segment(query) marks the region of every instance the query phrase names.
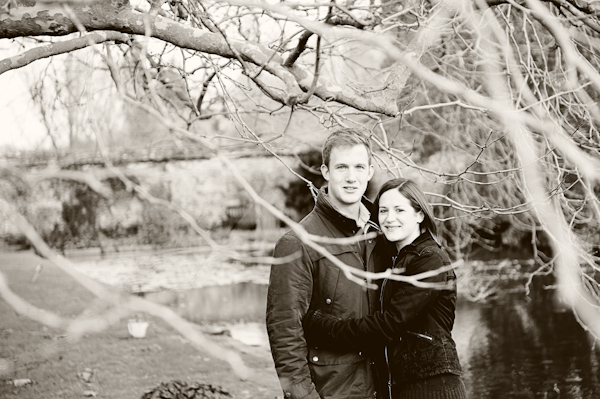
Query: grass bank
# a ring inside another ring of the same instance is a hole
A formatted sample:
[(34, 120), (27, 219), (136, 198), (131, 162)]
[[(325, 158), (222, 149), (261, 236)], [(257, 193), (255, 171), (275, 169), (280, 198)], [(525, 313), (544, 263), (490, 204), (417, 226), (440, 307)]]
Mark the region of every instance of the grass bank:
[[(280, 398), (279, 386), (268, 349), (247, 346), (224, 335), (210, 337), (215, 343), (239, 352), (247, 365), (255, 371), (253, 377), (244, 381), (235, 376), (226, 362), (211, 358), (191, 345), (160, 319), (149, 318), (150, 326), (146, 337), (141, 339), (132, 338), (128, 333), (125, 319), (100, 333), (89, 334), (74, 343), (63, 331), (47, 327), (18, 314), (4, 301), (0, 299), (0, 398), (38, 399), (64, 399), (88, 397), (119, 399), (137, 399), (147, 390), (165, 382), (176, 380), (214, 384), (231, 393), (234, 398)], [(29, 252), (0, 252), (0, 271), (8, 281), (11, 290), (33, 305), (67, 317), (75, 317), (83, 313), (99, 312), (103, 308), (89, 292), (55, 266)], [(43, 264), (42, 273), (32, 282), (38, 264)], [(18, 387), (19, 380), (32, 382)], [(210, 327), (197, 327), (208, 331)]]

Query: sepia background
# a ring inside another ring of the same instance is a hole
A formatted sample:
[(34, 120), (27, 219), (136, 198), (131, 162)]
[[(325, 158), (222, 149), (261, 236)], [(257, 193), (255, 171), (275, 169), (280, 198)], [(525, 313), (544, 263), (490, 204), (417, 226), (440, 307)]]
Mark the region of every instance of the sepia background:
[[(443, 241), (457, 269), (459, 298), (454, 331), (468, 392), (471, 398), (592, 398), (600, 396), (600, 268), (600, 156), (599, 109), (600, 2), (584, 0), (514, 0), (270, 1), (236, 0), (216, 1), (0, 0), (0, 303), (0, 398), (137, 398), (164, 382), (164, 392), (178, 380), (196, 388), (221, 387), (197, 397), (281, 398), (266, 336), (264, 314), (271, 252), (278, 237), (292, 227), (312, 209), (314, 191), (324, 183), (319, 171), (322, 141), (337, 127), (356, 127), (369, 136), (375, 153), (376, 174), (366, 193), (372, 199), (382, 183), (395, 175), (415, 179), (427, 193), (443, 231)], [(148, 324), (141, 339), (131, 329), (136, 321)], [(319, 244), (301, 234), (307, 245)]]

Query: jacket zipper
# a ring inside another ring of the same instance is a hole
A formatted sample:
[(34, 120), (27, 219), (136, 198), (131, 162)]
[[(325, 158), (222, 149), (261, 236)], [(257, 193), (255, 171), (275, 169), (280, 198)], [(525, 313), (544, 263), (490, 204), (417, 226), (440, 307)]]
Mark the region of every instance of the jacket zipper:
[(388, 379), (387, 383), (388, 389), (388, 398), (391, 399), (392, 399), (392, 389), (391, 373), (389, 365), (388, 351), (388, 347), (387, 344), (384, 348), (385, 360), (387, 365), (388, 371)]
[[(386, 363), (388, 374), (388, 380), (387, 382), (389, 399), (392, 399), (392, 381), (391, 370), (389, 362), (388, 345), (384, 346), (384, 355)], [(388, 281), (388, 278), (385, 278), (382, 283), (380, 295), (380, 299), (381, 311), (383, 314), (384, 310), (384, 300), (383, 302), (384, 295), (384, 291)], [(395, 266), (396, 256), (392, 257), (393, 264)]]

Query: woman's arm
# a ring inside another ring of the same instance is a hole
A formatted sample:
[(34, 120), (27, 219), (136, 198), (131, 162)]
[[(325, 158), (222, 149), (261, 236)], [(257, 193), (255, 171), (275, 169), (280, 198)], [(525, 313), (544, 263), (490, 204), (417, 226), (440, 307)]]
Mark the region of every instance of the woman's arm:
[[(406, 323), (413, 319), (437, 299), (440, 289), (419, 287), (409, 283), (390, 280), (384, 288), (386, 295), (391, 295), (391, 301), (382, 312), (377, 312), (372, 315), (357, 319), (338, 320), (328, 315), (318, 312), (309, 312), (303, 321), (305, 334), (320, 345), (330, 348), (351, 348), (368, 349), (374, 346), (380, 346), (398, 337), (401, 333)], [(409, 270), (403, 275), (414, 275), (424, 272), (438, 269), (444, 266), (444, 258), (436, 252), (429, 252), (419, 256), (415, 256)], [(448, 272), (443, 272), (421, 280), (430, 283), (446, 283)]]

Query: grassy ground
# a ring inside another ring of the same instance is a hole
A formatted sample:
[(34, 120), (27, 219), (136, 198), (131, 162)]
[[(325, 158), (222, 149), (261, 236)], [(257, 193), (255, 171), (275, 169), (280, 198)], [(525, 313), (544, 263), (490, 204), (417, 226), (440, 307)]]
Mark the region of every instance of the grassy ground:
[[(193, 347), (161, 320), (151, 318), (147, 336), (142, 339), (130, 338), (125, 319), (104, 332), (87, 335), (73, 343), (62, 331), (49, 328), (16, 313), (7, 303), (0, 299), (0, 398), (38, 399), (81, 398), (94, 393), (96, 398), (127, 399), (140, 398), (144, 391), (164, 382), (176, 379), (188, 382), (208, 383), (219, 386), (237, 398), (280, 398), (279, 386), (268, 350), (244, 345), (226, 336), (210, 336), (212, 340), (225, 347), (239, 351), (247, 365), (256, 371), (251, 379), (243, 381), (236, 377), (226, 363), (209, 357)], [(32, 304), (67, 317), (74, 317), (83, 312), (93, 312), (98, 306), (91, 294), (59, 269), (29, 252), (0, 252), (0, 269), (12, 290)], [(90, 382), (85, 382), (79, 375), (87, 369), (91, 369), (93, 373)], [(31, 379), (33, 383), (18, 387), (11, 383), (17, 379)], [(36, 267), (40, 262), (45, 266), (38, 279), (32, 282)]]

